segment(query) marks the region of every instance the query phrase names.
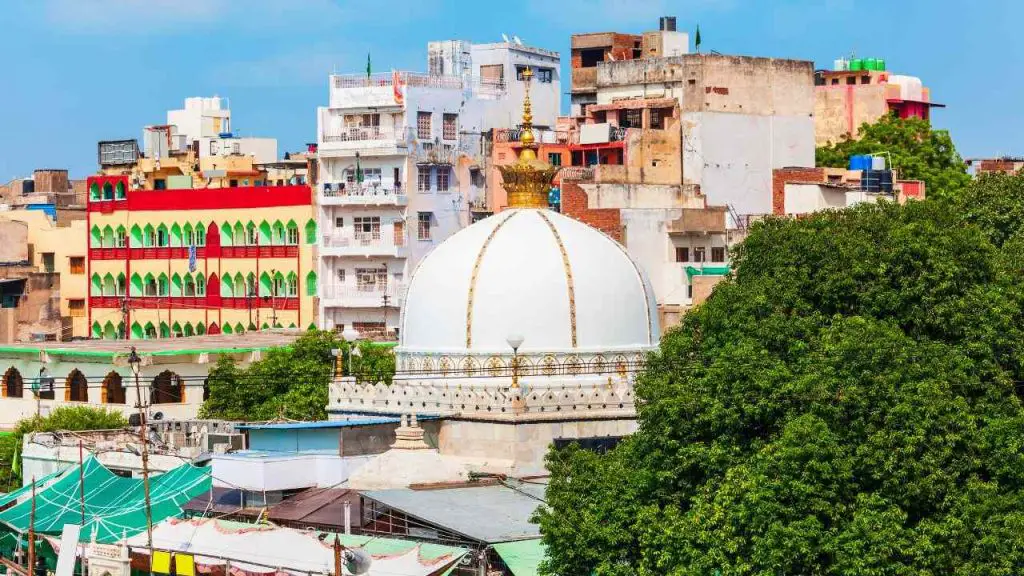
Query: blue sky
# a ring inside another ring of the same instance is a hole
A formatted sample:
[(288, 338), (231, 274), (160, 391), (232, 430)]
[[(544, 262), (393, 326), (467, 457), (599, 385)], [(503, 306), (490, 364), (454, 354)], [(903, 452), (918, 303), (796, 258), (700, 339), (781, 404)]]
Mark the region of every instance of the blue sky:
[[(1018, 29), (1024, 17), (1024, 1), (979, 0), (969, 3), (941, 0), (522, 0), (511, 2), (441, 0), (0, 0), (0, 21), (8, 23), (0, 39), (0, 181), (29, 174), (34, 167), (68, 167), (76, 177), (95, 171), (97, 140), (140, 137), (142, 125), (163, 123), (166, 109), (180, 107), (186, 96), (215, 94), (230, 97), (236, 133), (278, 137), (280, 150), (297, 149), (315, 138), (315, 107), (326, 103), (328, 72), (362, 72), (369, 51), (376, 70), (425, 68), (425, 42), (434, 39), (460, 38), (478, 42), (498, 41), (501, 33), (518, 34), (528, 44), (561, 51), (567, 67), (570, 33), (612, 30), (635, 32), (656, 28), (659, 15), (677, 15), (682, 31), (700, 24), (705, 48), (725, 53), (810, 59), (823, 68), (845, 53), (883, 57), (894, 72), (919, 76), (947, 108), (936, 113), (935, 125), (949, 129), (963, 156), (1024, 153), (1016, 136), (1024, 131), (1024, 115), (1017, 111), (1024, 93), (1024, 36)], [(568, 89), (568, 71), (564, 71), (563, 88)]]

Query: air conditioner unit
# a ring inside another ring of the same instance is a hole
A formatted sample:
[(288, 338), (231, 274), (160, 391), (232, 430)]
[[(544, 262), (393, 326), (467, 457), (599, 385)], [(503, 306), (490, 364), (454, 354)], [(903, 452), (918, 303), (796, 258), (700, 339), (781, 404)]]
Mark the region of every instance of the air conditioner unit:
[(206, 447), (207, 451), (217, 451), (216, 446), (221, 445), (227, 450), (240, 450), (244, 449), (244, 438), (242, 434), (215, 434), (207, 434)]

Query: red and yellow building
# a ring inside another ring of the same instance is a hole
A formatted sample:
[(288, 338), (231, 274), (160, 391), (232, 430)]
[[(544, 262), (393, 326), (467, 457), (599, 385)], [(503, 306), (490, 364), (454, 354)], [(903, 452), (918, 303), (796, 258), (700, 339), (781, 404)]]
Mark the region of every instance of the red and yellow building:
[(274, 327), (315, 327), (317, 279), (313, 254), (318, 234), (310, 188), (306, 185), (160, 190), (129, 189), (128, 176), (90, 176), (87, 227), (89, 231), (88, 269), (89, 285), (88, 323), (91, 337), (142, 339), (239, 332)]

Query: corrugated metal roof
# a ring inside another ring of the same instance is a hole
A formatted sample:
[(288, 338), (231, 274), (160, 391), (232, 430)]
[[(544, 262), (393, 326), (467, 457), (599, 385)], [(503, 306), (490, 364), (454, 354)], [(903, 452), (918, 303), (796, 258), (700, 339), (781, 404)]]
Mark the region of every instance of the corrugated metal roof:
[(356, 528), (360, 525), (361, 513), (359, 493), (352, 490), (333, 488), (312, 488), (299, 493), (270, 508), (268, 514), (271, 521), (289, 523), (298, 527), (309, 525), (324, 527), (329, 526), (344, 529), (344, 505), (347, 500), (350, 504), (350, 520)]
[(509, 541), (536, 538), (540, 536), (539, 527), (529, 520), (536, 509), (542, 504), (546, 485), (533, 483), (518, 483), (505, 485), (423, 490), (401, 489), (360, 491), (361, 495), (431, 524), (463, 535), (471, 539), (490, 544)]

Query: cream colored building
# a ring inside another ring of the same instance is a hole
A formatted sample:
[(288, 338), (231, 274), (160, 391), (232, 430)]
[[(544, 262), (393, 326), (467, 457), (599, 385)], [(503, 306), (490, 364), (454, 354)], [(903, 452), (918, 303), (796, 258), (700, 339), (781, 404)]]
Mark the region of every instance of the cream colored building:
[[(25, 225), (27, 249), (26, 258), (29, 269), (41, 273), (57, 273), (59, 280), (55, 290), (51, 289), (50, 299), (59, 301), (59, 315), (62, 320), (56, 333), (56, 340), (68, 340), (74, 337), (88, 337), (88, 328), (86, 314), (87, 280), (86, 271), (87, 241), (86, 222), (82, 220), (72, 221), (66, 226), (58, 226), (45, 212), (37, 210), (10, 210), (0, 212), (0, 221), (21, 223)], [(54, 328), (24, 317), (18, 324), (16, 340), (27, 340), (34, 331), (33, 324), (45, 328), (39, 332), (49, 332)], [(0, 237), (0, 243), (7, 244), (15, 239)]]

